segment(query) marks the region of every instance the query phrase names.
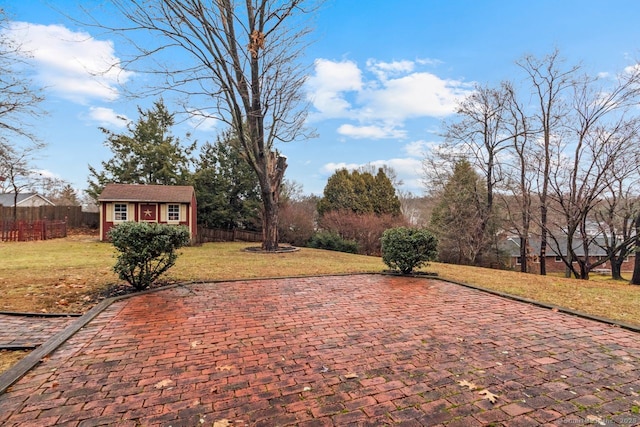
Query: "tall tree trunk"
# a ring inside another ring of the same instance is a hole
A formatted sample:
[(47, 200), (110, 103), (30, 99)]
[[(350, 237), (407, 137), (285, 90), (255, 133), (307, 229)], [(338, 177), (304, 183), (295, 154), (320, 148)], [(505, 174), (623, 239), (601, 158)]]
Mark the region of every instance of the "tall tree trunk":
[(624, 257), (620, 257), (614, 256), (610, 258), (611, 270), (612, 279), (615, 280), (622, 280), (621, 272), (622, 264), (624, 261)]
[(262, 250), (267, 251), (276, 251), (278, 248), (278, 214), (280, 190), (285, 171), (287, 167), (286, 157), (280, 155), (276, 152), (270, 152), (268, 160), (266, 162), (266, 180), (260, 180), (263, 205), (263, 235)]
[(630, 283), (634, 285), (640, 285), (640, 212), (635, 219), (635, 246), (634, 250), (635, 258), (633, 275)]
[(522, 273), (526, 273), (527, 271), (527, 252), (528, 242), (526, 237), (520, 237), (520, 258), (521, 262), (520, 263), (521, 267), (520, 269)]
[(546, 226), (547, 220), (547, 216), (546, 197), (545, 201), (541, 201), (541, 226), (540, 249), (539, 253), (540, 271), (540, 275), (546, 275), (546, 260), (547, 238), (547, 233)]

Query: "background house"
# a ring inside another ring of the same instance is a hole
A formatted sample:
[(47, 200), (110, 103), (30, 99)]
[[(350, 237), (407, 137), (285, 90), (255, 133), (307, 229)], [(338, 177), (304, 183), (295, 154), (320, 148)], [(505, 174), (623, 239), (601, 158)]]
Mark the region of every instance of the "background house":
[[(559, 243), (560, 247), (560, 252), (552, 241), (549, 242), (546, 252), (546, 269), (548, 273), (564, 273), (567, 267), (563, 261), (563, 256), (567, 257), (567, 246), (566, 239), (562, 239)], [(519, 270), (521, 262), (520, 255), (519, 239), (516, 237), (509, 237), (499, 243), (499, 249), (508, 257), (507, 268), (514, 270)], [(535, 273), (539, 273), (539, 262), (538, 255), (540, 251), (540, 241), (532, 237), (527, 248), (528, 258), (527, 264), (529, 272)], [(589, 259), (590, 263), (594, 263), (603, 259), (607, 258), (607, 253), (601, 246), (605, 243), (600, 241), (600, 245), (594, 243), (589, 246)], [(624, 261), (622, 265), (621, 272), (633, 271), (635, 259), (635, 254), (631, 253)], [(574, 250), (577, 256), (584, 258), (584, 249), (581, 242), (575, 242)], [(596, 271), (610, 271), (611, 267), (610, 260), (596, 267)]]
[(18, 193), (17, 198), (15, 193), (4, 193), (0, 195), (0, 205), (7, 207), (14, 207), (14, 202), (17, 207), (24, 207), (47, 206), (54, 206), (56, 205), (45, 197), (40, 195), (36, 193)]
[(108, 240), (107, 233), (111, 228), (119, 223), (128, 221), (161, 223), (166, 224), (183, 225), (188, 227), (193, 242), (197, 236), (197, 208), (195, 192), (193, 186), (176, 186), (129, 184), (107, 184), (98, 199), (100, 215), (100, 240)]

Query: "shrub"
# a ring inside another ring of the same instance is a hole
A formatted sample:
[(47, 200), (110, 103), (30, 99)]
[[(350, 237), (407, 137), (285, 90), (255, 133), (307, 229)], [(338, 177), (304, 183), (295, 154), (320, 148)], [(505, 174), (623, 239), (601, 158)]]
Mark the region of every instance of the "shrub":
[(383, 262), (393, 270), (398, 270), (404, 274), (409, 274), (415, 269), (435, 259), (437, 255), (437, 238), (425, 229), (420, 229), (404, 227), (399, 227), (386, 230), (382, 236), (382, 256)]
[(189, 232), (185, 226), (174, 226), (152, 223), (125, 222), (111, 229), (108, 234), (119, 253), (114, 270), (121, 280), (125, 280), (138, 290), (146, 289), (161, 275), (174, 265), (177, 258), (176, 249), (188, 245), (190, 241)]
[(364, 255), (381, 256), (381, 245), (380, 240), (384, 231), (390, 228), (406, 225), (405, 219), (401, 216), (394, 216), (389, 214), (381, 215), (377, 215), (372, 213), (364, 214), (358, 214), (351, 211), (331, 211), (324, 214), (318, 223), (321, 229), (332, 232), (339, 235), (344, 239), (356, 241), (358, 248), (358, 253)]
[(355, 241), (343, 239), (341, 236), (332, 232), (322, 231), (313, 235), (308, 245), (310, 248), (323, 249), (357, 254), (358, 250), (358, 245)]

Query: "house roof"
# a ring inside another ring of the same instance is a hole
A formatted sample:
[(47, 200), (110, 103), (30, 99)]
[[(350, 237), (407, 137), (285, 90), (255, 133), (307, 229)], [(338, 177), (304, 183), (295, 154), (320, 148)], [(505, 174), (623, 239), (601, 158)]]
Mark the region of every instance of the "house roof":
[[(54, 204), (46, 198), (36, 193), (18, 193), (17, 200), (17, 205), (19, 206), (30, 199), (35, 198), (40, 198), (48, 204), (53, 206)], [(10, 207), (14, 206), (15, 193), (4, 193), (0, 195), (0, 205)]]
[[(549, 238), (547, 244), (546, 256), (567, 256), (567, 238), (559, 238), (557, 244), (553, 239)], [(499, 243), (499, 248), (511, 256), (520, 256), (520, 246), (519, 239), (515, 237), (510, 237)], [(589, 256), (607, 256), (606, 252), (603, 248), (604, 242), (602, 238), (595, 238), (589, 245)], [(577, 256), (584, 257), (584, 247), (580, 238), (575, 238), (573, 244), (573, 248)], [(540, 240), (532, 237), (529, 241), (529, 250), (531, 254), (538, 254), (540, 250)]]
[(144, 184), (107, 184), (98, 198), (98, 201), (105, 202), (128, 201), (159, 202), (164, 203), (168, 202), (185, 203), (190, 203), (195, 192), (193, 186), (146, 185)]

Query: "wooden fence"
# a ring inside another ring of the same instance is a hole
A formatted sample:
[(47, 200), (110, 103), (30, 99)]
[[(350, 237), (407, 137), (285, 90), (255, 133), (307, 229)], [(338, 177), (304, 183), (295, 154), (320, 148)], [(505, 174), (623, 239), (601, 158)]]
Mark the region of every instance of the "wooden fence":
[(67, 233), (67, 225), (66, 221), (39, 220), (33, 221), (26, 221), (22, 220), (16, 221), (6, 221), (0, 221), (0, 237), (2, 242), (15, 241), (26, 241), (45, 240), (66, 237)]
[[(99, 216), (98, 212), (83, 212), (81, 206), (38, 206), (34, 207), (17, 207), (15, 219), (25, 221), (36, 221), (41, 220), (66, 221), (68, 227), (73, 228), (88, 227), (93, 228), (97, 228), (99, 224)], [(14, 221), (14, 207), (0, 206), (0, 221)]]
[(219, 229), (210, 229), (199, 226), (197, 239), (198, 243), (215, 242), (240, 241), (249, 242), (262, 242), (262, 233), (244, 230), (235, 229), (231, 230)]

